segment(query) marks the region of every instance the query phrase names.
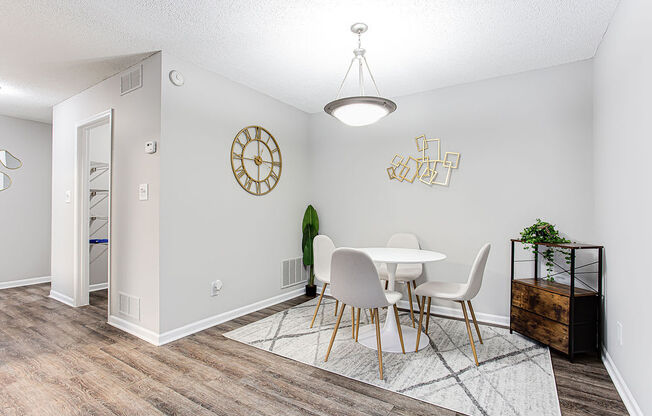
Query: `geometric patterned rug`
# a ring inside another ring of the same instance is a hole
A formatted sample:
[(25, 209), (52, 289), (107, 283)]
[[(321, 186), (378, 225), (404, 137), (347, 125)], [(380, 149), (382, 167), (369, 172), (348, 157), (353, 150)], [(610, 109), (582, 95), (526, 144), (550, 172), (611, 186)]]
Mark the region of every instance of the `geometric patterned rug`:
[[(484, 344), (475, 341), (480, 367), (475, 366), (464, 321), (431, 316), (429, 328), (430, 347), (420, 351), (405, 354), (383, 353), (384, 380), (379, 379), (377, 352), (355, 342), (351, 336), (351, 316), (348, 307), (344, 314), (328, 362), (323, 361), (336, 320), (334, 314), (335, 300), (324, 298), (313, 329), (309, 327), (317, 300), (312, 300), (224, 334), (230, 339), (353, 379), (469, 415), (524, 415), (559, 416), (560, 411), (549, 348), (516, 334), (509, 334), (509, 330), (485, 325), (480, 326)], [(401, 312), (400, 319), (403, 324), (412, 325), (409, 313)], [(370, 324), (369, 314), (364, 317), (360, 318)], [(381, 323), (386, 318), (381, 311)]]

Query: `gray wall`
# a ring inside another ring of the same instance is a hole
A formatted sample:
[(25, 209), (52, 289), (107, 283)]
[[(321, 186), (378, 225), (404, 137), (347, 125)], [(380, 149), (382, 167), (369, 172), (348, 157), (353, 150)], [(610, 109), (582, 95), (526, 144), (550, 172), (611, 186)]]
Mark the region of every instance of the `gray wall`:
[[(641, 0), (630, 0), (621, 2), (595, 59), (595, 207), (598, 236), (606, 247), (606, 324), (605, 343), (608, 352), (641, 409), (642, 414), (652, 414), (652, 398), (650, 394), (650, 363), (646, 360), (652, 340), (652, 329), (647, 312), (652, 288), (649, 261), (652, 245), (649, 234), (652, 229), (652, 194), (650, 190), (650, 156), (652, 152), (652, 52), (649, 46), (652, 42), (652, 3)], [(617, 322), (623, 325), (623, 344), (618, 341)]]
[[(309, 162), (307, 149), (308, 117), (305, 113), (246, 87), (163, 53), (161, 166), (160, 271), (161, 333), (283, 293), (280, 287), (280, 266), (282, 259), (301, 256), (301, 219), (307, 203)], [(281, 179), (273, 191), (263, 196), (252, 196), (237, 184), (231, 169), (230, 152), (232, 141), (239, 130), (248, 125), (262, 125), (274, 135), (281, 149), (283, 164)], [(176, 88), (167, 78), (171, 69), (179, 70), (185, 76), (185, 85)], [(210, 298), (210, 282), (220, 278), (224, 284), (221, 295)]]
[[(65, 202), (65, 190), (73, 190), (75, 182), (75, 141), (77, 124), (110, 108), (114, 109), (112, 184), (112, 220), (111, 295), (110, 314), (118, 316), (119, 307), (117, 294), (121, 292), (140, 299), (140, 320), (134, 320), (125, 316), (119, 316), (151, 331), (158, 331), (159, 203), (159, 154), (144, 154), (144, 142), (159, 139), (161, 124), (161, 54), (156, 54), (142, 62), (143, 68), (143, 87), (125, 95), (120, 96), (120, 73), (55, 106), (53, 112), (52, 253), (52, 290), (65, 296), (73, 298), (74, 247), (73, 240), (74, 220), (74, 204)], [(149, 201), (138, 201), (138, 185), (142, 183), (149, 183)]]
[[(592, 110), (592, 67), (590, 61), (577, 63), (442, 89), (397, 99), (398, 111), (374, 125), (356, 128), (346, 126), (326, 114), (312, 115), (310, 124), (311, 198), (320, 216), (320, 231), (331, 236), (338, 246), (383, 246), (393, 232), (413, 232), (420, 238), (423, 247), (446, 253), (448, 260), (426, 266), (426, 279), (465, 281), (477, 251), (486, 242), (493, 244), (482, 289), (474, 304), (476, 311), (505, 318), (508, 314), (509, 300), (510, 238), (518, 237), (520, 231), (539, 217), (554, 223), (573, 240), (591, 240), (593, 219), (591, 130)], [(442, 151), (461, 152), (460, 167), (452, 173), (449, 187), (402, 183), (388, 180), (386, 170), (394, 154), (414, 155), (416, 150), (414, 138), (422, 134), (442, 140)], [(460, 307), (442, 302), (442, 306)]]
[(33, 278), (50, 276), (50, 229), (52, 126), (48, 124), (9, 117), (0, 116), (0, 150), (6, 149), (23, 162), (22, 168), (11, 170), (0, 166), (0, 170), (10, 176), (12, 183), (8, 189), (0, 192), (0, 223), (2, 227), (0, 234), (0, 286), (4, 283)]

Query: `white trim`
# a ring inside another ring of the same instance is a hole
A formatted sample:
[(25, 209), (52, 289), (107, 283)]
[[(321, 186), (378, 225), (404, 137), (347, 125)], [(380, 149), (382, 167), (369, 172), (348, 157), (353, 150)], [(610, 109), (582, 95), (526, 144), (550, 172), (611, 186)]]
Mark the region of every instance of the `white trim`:
[(97, 291), (101, 290), (108, 289), (108, 282), (106, 283), (101, 283), (89, 285), (89, 292)]
[(12, 281), (0, 282), (0, 290), (3, 289), (25, 286), (51, 282), (51, 276), (46, 276), (42, 277), (38, 277), (16, 280)]
[(622, 400), (630, 415), (637, 416), (644, 416), (642, 411), (618, 370), (607, 351), (603, 346), (602, 351), (602, 360), (606, 369), (612, 380)]
[(110, 315), (108, 319), (108, 323), (113, 326), (119, 329), (146, 341), (154, 345), (159, 345), (159, 335), (155, 332), (150, 330), (131, 322), (113, 315)]
[[(108, 109), (76, 124), (74, 145), (75, 159), (75, 185), (73, 193), (74, 227), (74, 273), (73, 277), (74, 283), (74, 306), (83, 306), (89, 304), (89, 232), (88, 226), (89, 222), (89, 177), (88, 134), (91, 128), (106, 124), (111, 127), (111, 150), (113, 141), (113, 109)], [(110, 178), (108, 202), (109, 206), (108, 239), (108, 278), (110, 282), (111, 246), (111, 180)], [(109, 166), (110, 171), (112, 166), (112, 154)], [(109, 295), (109, 306), (111, 300)]]
[[(506, 316), (490, 314), (474, 311), (478, 322), (487, 324), (498, 325), (508, 327), (510, 324), (510, 320), (509, 316)], [(455, 308), (436, 305), (431, 305), (431, 314), (441, 315), (447, 317), (463, 319), (464, 318), (461, 307)], [(409, 310), (409, 301), (403, 300), (398, 302), (398, 307), (404, 309)], [(413, 309), (416, 313), (419, 309), (417, 303), (413, 300)]]
[(49, 297), (65, 304), (72, 307), (75, 307), (74, 299), (73, 298), (56, 291), (52, 290), (51, 289), (49, 296)]
[(163, 333), (159, 336), (158, 345), (162, 345), (225, 322), (291, 299), (306, 293), (303, 287), (282, 294), (277, 296), (262, 300), (258, 302), (229, 311), (206, 318), (184, 326)]
[[(508, 327), (510, 324), (510, 320), (509, 316), (495, 315), (475, 311), (475, 315), (479, 323), (483, 323)], [(461, 308), (454, 308), (435, 305), (431, 305), (431, 314), (435, 314), (455, 318), (463, 319), (463, 314)], [(400, 300), (397, 305), (400, 309), (409, 310), (409, 302), (406, 300)], [(418, 304), (413, 300), (413, 309), (416, 315), (419, 310)], [(330, 287), (327, 288), (324, 294), (330, 296)], [(318, 286), (318, 293), (320, 293), (322, 286)]]

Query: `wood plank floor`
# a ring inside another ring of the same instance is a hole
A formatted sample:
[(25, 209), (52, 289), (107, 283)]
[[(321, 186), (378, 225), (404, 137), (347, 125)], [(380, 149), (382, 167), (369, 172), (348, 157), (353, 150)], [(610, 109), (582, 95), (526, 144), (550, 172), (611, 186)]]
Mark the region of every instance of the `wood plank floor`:
[[(74, 309), (48, 298), (49, 284), (0, 290), (0, 415), (11, 415), (314, 415), (454, 415), (454, 412), (249, 347), (223, 337), (223, 333), (308, 300), (300, 297), (209, 329), (161, 347), (155, 347), (108, 325), (106, 321), (107, 291), (92, 292), (90, 306)], [(627, 414), (625, 409), (602, 363), (596, 357), (585, 357), (572, 364), (560, 355), (553, 354), (553, 363), (563, 415), (608, 415)]]

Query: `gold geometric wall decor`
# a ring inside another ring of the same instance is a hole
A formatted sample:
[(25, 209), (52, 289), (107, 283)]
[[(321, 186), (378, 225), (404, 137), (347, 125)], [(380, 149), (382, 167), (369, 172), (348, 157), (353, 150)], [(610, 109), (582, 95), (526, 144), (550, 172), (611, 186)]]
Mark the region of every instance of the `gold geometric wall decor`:
[(433, 139), (428, 139), (425, 134), (415, 138), (416, 147), (418, 152), (417, 157), (410, 156), (405, 157), (395, 154), (391, 161), (387, 172), (390, 180), (412, 183), (418, 178), (418, 181), (429, 186), (432, 185), (448, 186), (450, 179), (452, 170), (458, 168), (460, 162), (461, 154), (457, 152), (445, 152), (442, 159), (441, 144), (441, 140), (437, 138)]

